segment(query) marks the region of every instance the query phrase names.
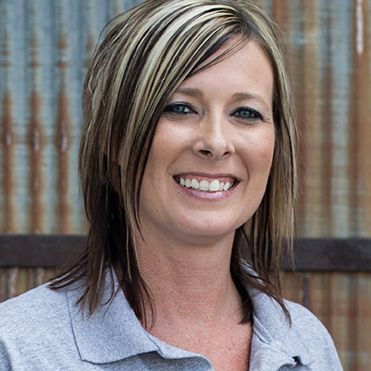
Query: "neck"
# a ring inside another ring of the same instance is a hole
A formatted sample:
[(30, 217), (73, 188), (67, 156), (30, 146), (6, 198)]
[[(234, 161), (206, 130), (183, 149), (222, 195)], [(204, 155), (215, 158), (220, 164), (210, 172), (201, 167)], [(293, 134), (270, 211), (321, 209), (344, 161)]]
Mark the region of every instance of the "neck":
[(189, 326), (211, 326), (231, 319), (237, 323), (242, 319), (241, 300), (230, 273), (230, 263), (234, 233), (210, 244), (196, 245), (173, 241), (157, 241), (153, 238), (145, 238), (145, 242), (138, 239), (137, 244), (138, 256), (141, 273), (151, 292), (156, 311), (155, 324), (159, 324), (163, 327), (178, 325), (185, 322)]

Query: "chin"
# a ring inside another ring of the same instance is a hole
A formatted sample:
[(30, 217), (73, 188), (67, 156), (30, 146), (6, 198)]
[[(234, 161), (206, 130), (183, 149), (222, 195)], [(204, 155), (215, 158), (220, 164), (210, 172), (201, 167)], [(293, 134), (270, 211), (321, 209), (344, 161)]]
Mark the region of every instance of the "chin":
[(174, 233), (185, 240), (199, 242), (209, 240), (210, 242), (214, 242), (235, 234), (236, 229), (244, 223), (231, 223), (226, 226), (226, 223), (220, 220), (209, 220), (201, 222), (197, 221), (198, 222), (193, 221), (188, 223), (184, 220), (180, 223), (173, 229), (178, 231)]

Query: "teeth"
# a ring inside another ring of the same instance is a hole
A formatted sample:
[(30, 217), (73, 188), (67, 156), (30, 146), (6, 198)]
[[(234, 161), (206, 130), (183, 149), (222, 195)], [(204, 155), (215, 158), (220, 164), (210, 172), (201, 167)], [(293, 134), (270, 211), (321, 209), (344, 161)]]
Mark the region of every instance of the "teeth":
[(179, 183), (184, 187), (202, 191), (207, 192), (228, 191), (232, 186), (232, 182), (227, 182), (225, 183), (218, 180), (214, 180), (210, 182), (207, 180), (202, 180), (198, 181), (197, 179), (188, 179), (180, 178), (180, 179)]
[(219, 183), (221, 183), (217, 180), (212, 180), (214, 181), (210, 182), (209, 187), (209, 191), (213, 192), (218, 191), (219, 191)]
[(210, 183), (206, 180), (201, 180), (199, 183), (199, 190), (204, 191), (209, 191), (209, 189)]

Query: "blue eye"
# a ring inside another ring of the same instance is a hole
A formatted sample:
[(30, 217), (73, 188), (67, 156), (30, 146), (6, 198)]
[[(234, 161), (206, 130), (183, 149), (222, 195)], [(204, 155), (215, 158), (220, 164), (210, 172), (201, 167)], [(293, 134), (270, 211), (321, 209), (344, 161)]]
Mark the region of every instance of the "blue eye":
[(253, 109), (245, 107), (240, 107), (235, 110), (232, 115), (240, 119), (245, 120), (252, 121), (263, 120), (263, 116), (257, 111)]
[(165, 113), (168, 113), (178, 115), (186, 115), (195, 113), (195, 111), (189, 104), (183, 103), (173, 103), (168, 105), (167, 105), (164, 110)]

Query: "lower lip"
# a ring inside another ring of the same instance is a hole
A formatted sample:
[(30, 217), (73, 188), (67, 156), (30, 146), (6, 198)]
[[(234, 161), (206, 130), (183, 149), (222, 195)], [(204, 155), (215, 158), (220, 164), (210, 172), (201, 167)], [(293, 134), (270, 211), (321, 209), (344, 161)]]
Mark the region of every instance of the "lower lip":
[(234, 192), (238, 186), (238, 184), (235, 185), (227, 191), (209, 192), (205, 192), (196, 190), (191, 188), (187, 188), (181, 185), (175, 181), (176, 184), (181, 191), (188, 196), (199, 199), (212, 200), (223, 200), (231, 196)]

